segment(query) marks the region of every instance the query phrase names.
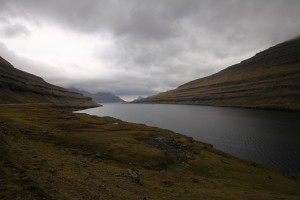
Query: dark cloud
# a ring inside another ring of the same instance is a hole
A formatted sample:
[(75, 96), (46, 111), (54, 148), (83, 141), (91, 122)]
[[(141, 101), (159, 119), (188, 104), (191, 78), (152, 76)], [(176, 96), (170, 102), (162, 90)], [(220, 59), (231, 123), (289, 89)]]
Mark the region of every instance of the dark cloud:
[(30, 35), (30, 31), (28, 30), (26, 26), (16, 23), (12, 24), (7, 24), (6, 26), (2, 27), (1, 31), (0, 29), (0, 34), (1, 34), (5, 37), (11, 37), (22, 36), (26, 36)]
[[(300, 4), (299, 0), (266, 0), (262, 1), (256, 0), (249, 1), (237, 0), (227, 0), (223, 1), (209, 0), (161, 0), (141, 1), (133, 0), (125, 1), (119, 0), (115, 1), (103, 0), (58, 0), (54, 1), (42, 0), (1, 0), (1, 15), (9, 16), (15, 18), (21, 17), (36, 21), (45, 19), (50, 22), (57, 23), (74, 30), (86, 32), (108, 31), (117, 35), (130, 37), (136, 40), (140, 38), (154, 40), (166, 39), (184, 34), (188, 31), (193, 31), (194, 26), (204, 29), (208, 32), (213, 32), (213, 34), (220, 34), (224, 32), (227, 34), (241, 33), (248, 34), (252, 34), (258, 31), (269, 32), (273, 32), (271, 38), (275, 36), (275, 40), (286, 39), (284, 36), (290, 37), (294, 33), (290, 34), (291, 30), (278, 30), (283, 28), (290, 28), (294, 27), (299, 31), (298, 12)], [(192, 24), (192, 29), (186, 30), (182, 30), (182, 24), (186, 22)]]
[(180, 31), (177, 26), (180, 20), (189, 15), (197, 11), (199, 4), (195, 1), (189, 0), (185, 1), (173, 0), (162, 1), (158, 0), (146, 1), (140, 1), (132, 0), (128, 1), (90, 0), (83, 1), (79, 0), (48, 1), (46, 0), (13, 0), (9, 1), (1, 0), (1, 11), (4, 15), (16, 18), (21, 17), (36, 21), (40, 19), (46, 19), (55, 23), (59, 23), (66, 27), (80, 31), (86, 32), (109, 31), (117, 35), (131, 37), (137, 39), (163, 39), (173, 35), (177, 35)]
[[(64, 86), (75, 85), (82, 89), (97, 90), (109, 90), (121, 94), (150, 94), (172, 88), (191, 80), (208, 75), (247, 58), (264, 49), (275, 44), (292, 38), (300, 34), (300, 0), (254, 0), (250, 1), (238, 0), (226, 0), (222, 1), (212, 0), (130, 0), (126, 1), (120, 0), (56, 0), (52, 1), (44, 0), (0, 0), (0, 18), (9, 22), (20, 19), (29, 21), (39, 26), (46, 26), (50, 24), (54, 24), (64, 29), (86, 35), (108, 34), (115, 40), (115, 48), (102, 52), (97, 52), (97, 48), (91, 53), (101, 60), (109, 60), (115, 70), (120, 70), (107, 80), (93, 80), (83, 77), (75, 80), (69, 77), (51, 79)], [(27, 34), (30, 30), (20, 24), (2, 28), (7, 35)]]

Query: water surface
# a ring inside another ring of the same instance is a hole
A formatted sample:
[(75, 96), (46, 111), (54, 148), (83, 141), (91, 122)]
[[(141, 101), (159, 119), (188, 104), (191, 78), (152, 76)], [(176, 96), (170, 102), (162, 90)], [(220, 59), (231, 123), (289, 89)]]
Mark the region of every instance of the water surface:
[(300, 112), (276, 111), (255, 110), (238, 108), (231, 108), (204, 106), (161, 104), (104, 104), (103, 107), (89, 109), (78, 112), (101, 116), (111, 116), (125, 121), (145, 124), (158, 127), (172, 130), (176, 132), (190, 136), (197, 140), (212, 144), (216, 148), (240, 158), (254, 161), (292, 172), (300, 173)]

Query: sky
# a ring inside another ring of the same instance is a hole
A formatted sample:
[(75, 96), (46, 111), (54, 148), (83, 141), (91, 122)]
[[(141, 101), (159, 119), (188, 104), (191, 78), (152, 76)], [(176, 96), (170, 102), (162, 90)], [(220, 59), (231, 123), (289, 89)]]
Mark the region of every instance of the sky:
[(147, 96), (175, 88), (189, 81), (210, 75), (253, 56), (260, 51), (300, 35), (300, 0), (294, 0), (145, 0), (18, 0), (0, 0), (0, 56), (7, 60), (17, 68), (40, 76), (50, 83), (67, 88), (72, 87), (91, 92), (111, 92), (127, 100), (131, 100), (139, 96)]

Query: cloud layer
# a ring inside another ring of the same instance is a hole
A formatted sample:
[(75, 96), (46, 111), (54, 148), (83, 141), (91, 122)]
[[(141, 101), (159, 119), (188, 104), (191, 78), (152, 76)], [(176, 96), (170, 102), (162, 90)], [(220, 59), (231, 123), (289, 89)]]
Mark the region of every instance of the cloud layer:
[(300, 0), (269, 0), (259, 1), (227, 0), (223, 1), (211, 0), (130, 0), (126, 1), (118, 0), (57, 0), (53, 1), (41, 0), (0, 0), (0, 55), (7, 58), (12, 63), (27, 71), (40, 75), (50, 82), (66, 87), (73, 86), (93, 92), (102, 91), (110, 91), (122, 96), (133, 95), (149, 95), (176, 87), (188, 81), (212, 74), (232, 64), (239, 62), (272, 45), (300, 35)]

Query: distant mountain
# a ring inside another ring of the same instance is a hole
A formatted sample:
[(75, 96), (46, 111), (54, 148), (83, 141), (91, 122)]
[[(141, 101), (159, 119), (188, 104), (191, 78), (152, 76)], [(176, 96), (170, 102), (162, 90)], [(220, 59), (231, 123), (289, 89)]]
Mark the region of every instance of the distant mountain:
[(135, 99), (134, 100), (134, 101), (138, 101), (144, 99), (146, 97), (139, 96)]
[(253, 57), (233, 66), (227, 68), (217, 73), (207, 77), (195, 80), (180, 86), (176, 89), (165, 92), (137, 101), (141, 103), (164, 103), (187, 104), (191, 104), (240, 107), (259, 108), (281, 109), (296, 110), (300, 110), (300, 37), (284, 42), (259, 53)]
[(69, 88), (70, 91), (79, 93), (92, 98), (92, 100), (98, 103), (124, 103), (125, 101), (119, 97), (111, 93), (107, 92), (99, 92), (94, 94), (92, 93), (86, 92), (88, 91), (79, 90), (75, 88)]
[(31, 74), (17, 69), (13, 67), (10, 63), (1, 57), (0, 58), (0, 104), (9, 104), (32, 103), (51, 103), (62, 106), (66, 106), (87, 107), (98, 106), (90, 98), (77, 93), (71, 92), (63, 88), (50, 84), (46, 82), (41, 78), (37, 76)]

